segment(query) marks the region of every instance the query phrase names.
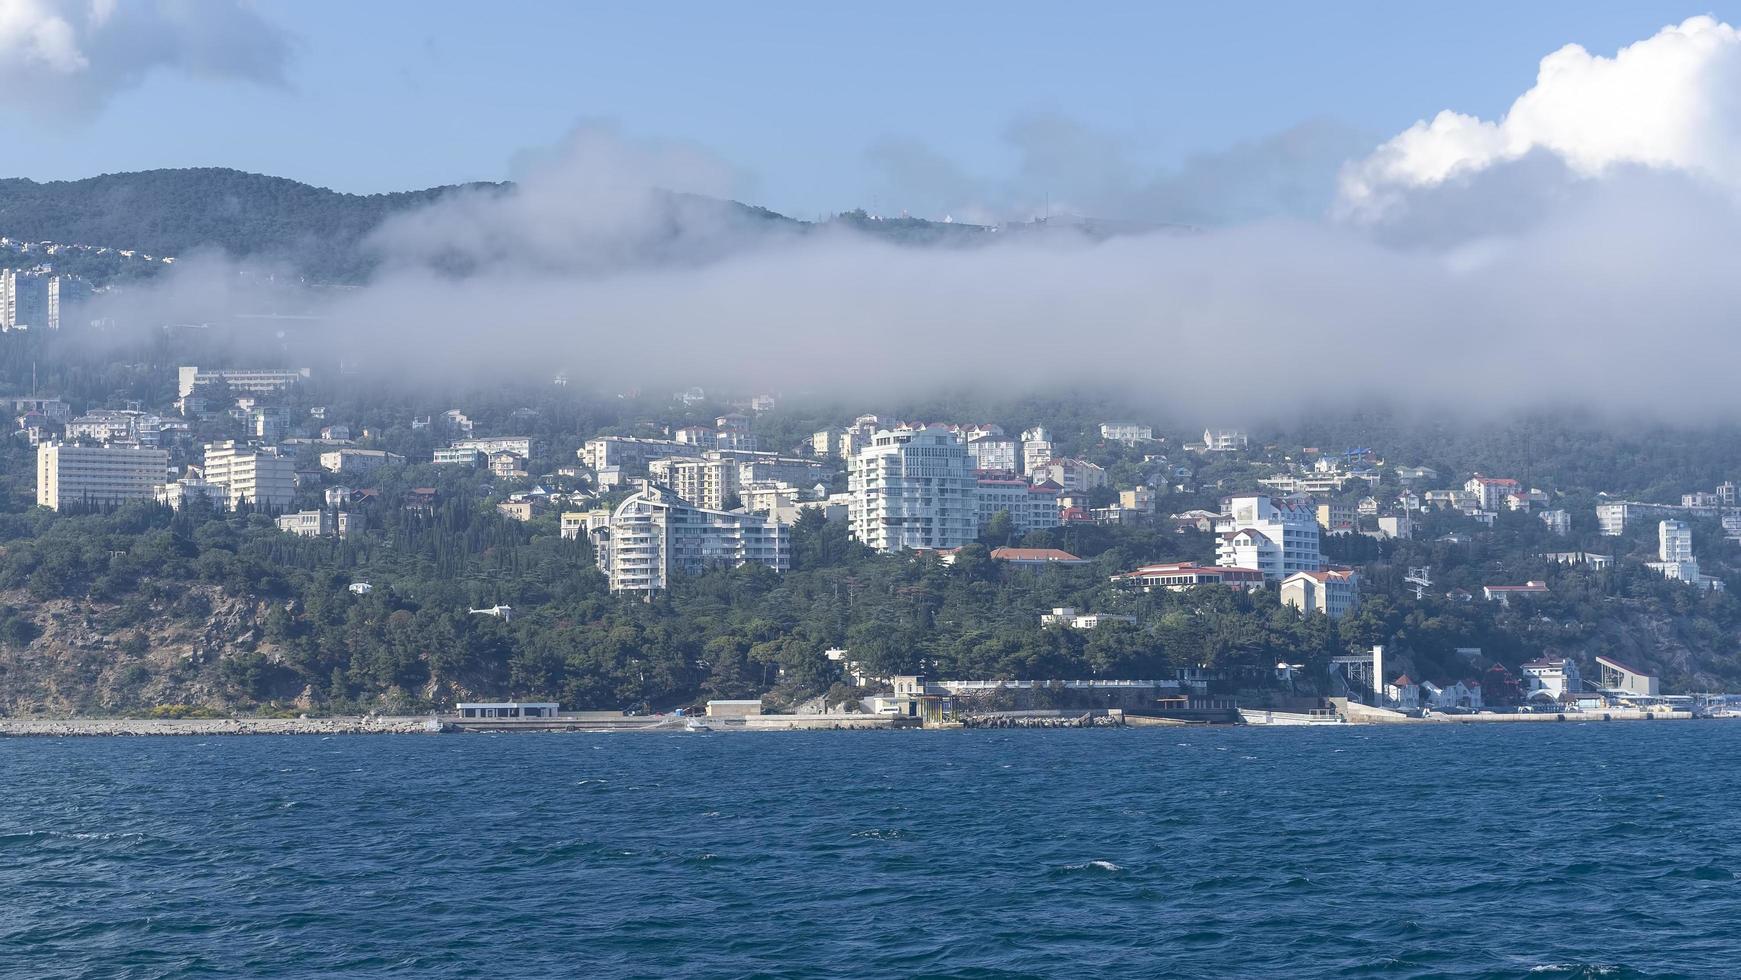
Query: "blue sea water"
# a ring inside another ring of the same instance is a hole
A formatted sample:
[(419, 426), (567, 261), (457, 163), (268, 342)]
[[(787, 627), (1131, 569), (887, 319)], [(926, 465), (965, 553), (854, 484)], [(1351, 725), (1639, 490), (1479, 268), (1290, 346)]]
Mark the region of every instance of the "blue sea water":
[(885, 733), (0, 739), (0, 976), (11, 978), (634, 976), (1650, 977), (1741, 976), (1741, 723), (1689, 722), (1267, 730), (1203, 729)]

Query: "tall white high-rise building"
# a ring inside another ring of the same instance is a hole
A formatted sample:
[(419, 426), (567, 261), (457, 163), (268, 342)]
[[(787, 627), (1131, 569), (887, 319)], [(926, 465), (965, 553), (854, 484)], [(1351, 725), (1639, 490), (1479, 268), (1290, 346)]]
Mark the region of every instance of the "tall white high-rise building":
[(115, 504), (129, 500), (154, 498), (156, 486), (163, 483), (168, 471), (169, 454), (165, 450), (148, 448), (79, 446), (57, 443), (42, 443), (38, 448), (37, 504), (57, 510), (76, 503)]
[(1662, 520), (1659, 525), (1659, 560), (1663, 562), (1689, 562), (1694, 560), (1693, 544), (1691, 527), (1687, 522), (1679, 520)]
[(1023, 472), (1032, 473), (1053, 456), (1053, 445), (1051, 436), (1048, 430), (1042, 427), (1034, 427), (1024, 431), (1021, 436), (1021, 447)]
[(1320, 529), (1315, 514), (1310, 508), (1288, 504), (1276, 505), (1268, 495), (1246, 495), (1228, 498), (1216, 526), (1218, 534), (1217, 564), (1226, 567), (1254, 568), (1263, 571), (1266, 581), (1279, 581), (1301, 571), (1320, 571), (1324, 566), (1320, 545)]
[(281, 455), (276, 449), (225, 441), (205, 445), (203, 476), (207, 483), (223, 488), (220, 494), (220, 503), (232, 510), (245, 500), (256, 508), (282, 510), (291, 505), (295, 490), (295, 461), (291, 456)]
[(963, 443), (955, 434), (941, 427), (877, 431), (868, 444), (857, 451), (849, 462), (849, 523), (852, 537), (879, 551), (955, 548), (972, 541), (977, 535), (977, 483)]
[(17, 328), (19, 320), (19, 312), (18, 279), (16, 271), (9, 269), (0, 269), (0, 331), (10, 331)]
[(667, 457), (650, 461), (647, 468), (650, 479), (676, 492), (679, 497), (699, 507), (715, 510), (726, 510), (727, 502), (739, 496), (740, 482), (740, 465), (737, 460), (724, 458), (715, 453), (709, 457), (699, 458)]
[(789, 569), (789, 540), (787, 527), (768, 515), (710, 510), (693, 506), (665, 487), (643, 481), (641, 488), (616, 507), (608, 521), (590, 531), (599, 568), (608, 576), (610, 590), (649, 593), (666, 589), (675, 576), (698, 573), (709, 568), (760, 564), (781, 572)]

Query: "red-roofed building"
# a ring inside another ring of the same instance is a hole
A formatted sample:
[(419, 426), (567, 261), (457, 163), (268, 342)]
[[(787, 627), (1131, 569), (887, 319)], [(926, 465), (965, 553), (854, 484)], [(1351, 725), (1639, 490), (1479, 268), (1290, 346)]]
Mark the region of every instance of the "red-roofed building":
[(1019, 565), (1078, 565), (1089, 564), (1088, 560), (1081, 558), (1061, 549), (1044, 548), (999, 547), (990, 552), (993, 559)]

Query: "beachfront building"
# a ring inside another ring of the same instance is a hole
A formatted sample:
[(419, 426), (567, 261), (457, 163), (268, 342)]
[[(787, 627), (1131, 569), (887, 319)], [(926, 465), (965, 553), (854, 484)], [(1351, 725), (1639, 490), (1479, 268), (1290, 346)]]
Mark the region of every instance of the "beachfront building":
[(206, 444), (204, 451), (203, 477), (206, 483), (223, 488), (219, 501), (227, 508), (234, 509), (245, 501), (257, 508), (281, 510), (290, 505), (295, 493), (295, 459), (281, 454), (277, 449), (227, 441)]
[(37, 504), (57, 511), (74, 504), (110, 505), (138, 499), (151, 500), (168, 474), (169, 454), (161, 449), (114, 446), (107, 447), (79, 446), (50, 442), (38, 445)]
[(1335, 620), (1356, 608), (1359, 598), (1359, 574), (1351, 569), (1324, 569), (1326, 570), (1297, 572), (1283, 580), (1280, 587), (1280, 602), (1302, 611), (1317, 611)]
[(978, 532), (978, 497), (976, 484), (964, 446), (955, 434), (941, 427), (877, 431), (869, 444), (854, 454), (849, 465), (849, 527), (853, 538), (874, 549), (887, 552), (909, 549), (942, 549), (958, 547), (973, 540)]
[(1315, 513), (1309, 508), (1288, 503), (1276, 504), (1268, 495), (1244, 495), (1227, 498), (1215, 528), (1219, 536), (1216, 564), (1224, 567), (1258, 569), (1268, 581), (1278, 582), (1298, 572), (1322, 570), (1323, 562), (1320, 546), (1320, 529)]
[(1599, 686), (1605, 691), (1615, 691), (1630, 695), (1644, 697), (1660, 697), (1660, 681), (1657, 676), (1608, 656), (1598, 655), (1595, 660), (1600, 672)]
[(698, 573), (709, 568), (759, 564), (783, 573), (789, 566), (788, 527), (766, 515), (712, 510), (696, 507), (666, 487), (644, 480), (640, 489), (617, 506), (608, 522), (590, 531), (599, 568), (607, 574), (610, 590), (650, 593), (666, 589), (675, 576)]
[(1521, 669), (1526, 687), (1525, 693), (1530, 698), (1544, 697), (1558, 701), (1564, 694), (1581, 692), (1583, 688), (1581, 673), (1575, 661), (1565, 657), (1544, 657), (1523, 664)]

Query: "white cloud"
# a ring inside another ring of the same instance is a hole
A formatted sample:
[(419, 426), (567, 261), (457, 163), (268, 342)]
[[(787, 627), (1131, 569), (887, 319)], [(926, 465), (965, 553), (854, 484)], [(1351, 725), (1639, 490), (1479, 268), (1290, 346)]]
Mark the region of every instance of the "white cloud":
[(1741, 101), (1741, 32), (1710, 17), (1700, 15), (1622, 49), (1612, 58), (1595, 55), (1572, 43), (1542, 59), (1535, 86), (1521, 95), (1498, 122), (1446, 110), (1409, 128), (1343, 171), (1338, 211), (1355, 219), (1381, 219), (1415, 190), (1468, 180), (1482, 172), (1544, 152), (1556, 155), (1576, 178), (1603, 177), (1618, 168), (1642, 167), (1681, 172), (1741, 189)]
[(87, 115), (101, 108), (114, 94), (138, 84), (151, 72), (166, 68), (198, 75), (243, 79), (268, 84), (280, 84), (291, 43), (283, 32), (260, 16), (246, 0), (0, 0), (0, 104), (48, 116)]

